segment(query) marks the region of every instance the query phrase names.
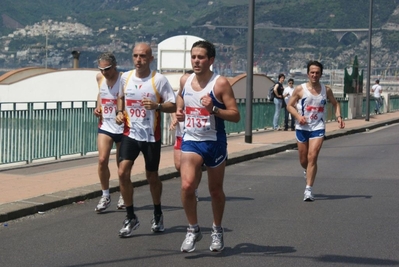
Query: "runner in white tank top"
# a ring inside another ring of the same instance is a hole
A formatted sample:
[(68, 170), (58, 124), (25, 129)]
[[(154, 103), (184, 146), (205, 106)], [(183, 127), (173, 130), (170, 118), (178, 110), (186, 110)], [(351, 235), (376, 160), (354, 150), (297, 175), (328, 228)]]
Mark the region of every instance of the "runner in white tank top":
[(199, 183), (200, 177), (198, 173), (204, 163), (207, 167), (208, 179), (208, 186), (211, 198), (213, 215), (213, 221), (211, 233), (211, 244), (209, 248), (212, 251), (222, 251), (224, 247), (222, 220), (225, 203), (225, 195), (223, 189), (223, 184), (227, 154), (226, 134), (224, 128), (224, 120), (235, 122), (241, 120), (232, 88), (228, 80), (224, 77), (217, 75), (210, 70), (215, 59), (216, 53), (215, 46), (210, 42), (202, 40), (194, 43), (191, 49), (191, 63), (194, 74), (188, 77), (183, 89), (177, 96), (176, 113), (177, 120), (185, 122), (185, 129), (181, 151), (181, 196), (183, 206), (188, 222), (187, 234), (180, 248), (181, 252), (191, 252), (195, 250), (196, 242), (202, 240), (202, 234), (198, 224), (197, 209), (197, 202), (195, 198), (195, 190)]
[[(115, 57), (112, 53), (107, 52), (102, 54), (98, 57), (98, 67), (101, 73), (97, 74), (96, 78), (99, 88), (99, 92), (97, 98), (97, 106), (94, 111), (94, 114), (99, 118), (97, 142), (99, 156), (98, 165), (98, 173), (102, 190), (102, 195), (97, 206), (96, 205), (95, 211), (99, 213), (103, 211), (109, 207), (111, 203), (109, 188), (110, 171), (108, 167), (111, 150), (115, 143), (116, 149), (116, 160), (119, 156), (119, 150), (122, 138), (123, 126), (116, 123), (117, 98), (119, 91), (121, 73), (117, 71), (116, 67), (117, 63)], [(123, 199), (120, 195), (117, 207), (119, 209), (124, 209), (124, 204)], [(119, 166), (117, 159), (116, 161), (117, 166)]]
[(135, 214), (133, 204), (133, 187), (130, 174), (136, 160), (140, 153), (142, 153), (145, 161), (145, 174), (149, 184), (151, 196), (154, 208), (153, 218), (151, 221), (151, 231), (156, 232), (163, 232), (165, 228), (161, 204), (162, 186), (162, 182), (159, 178), (158, 172), (161, 155), (161, 112), (172, 113), (176, 111), (175, 96), (172, 88), (165, 76), (154, 71), (151, 71), (150, 65), (154, 58), (152, 54), (152, 50), (150, 45), (146, 43), (138, 43), (134, 46), (132, 56), (135, 69), (123, 74), (121, 78), (121, 90), (118, 96), (118, 108), (116, 120), (119, 125), (125, 123), (124, 134), (122, 138), (120, 155), (119, 160), (119, 178), (121, 191), (126, 205), (126, 217), (119, 232), (119, 237), (128, 237), (132, 235), (134, 230), (140, 225), (138, 218)]
[(336, 100), (331, 89), (320, 83), (320, 79), (323, 71), (323, 65), (317, 61), (310, 61), (307, 65), (308, 82), (300, 85), (296, 87), (287, 105), (287, 109), (296, 120), (296, 134), (300, 163), (303, 168), (306, 179), (306, 184), (303, 201), (314, 201), (312, 190), (317, 171), (317, 159), (324, 140), (325, 132), (325, 128), (324, 109), (327, 103), (327, 98), (335, 110), (335, 114), (339, 128), (344, 128), (345, 124), (341, 116), (340, 104)]

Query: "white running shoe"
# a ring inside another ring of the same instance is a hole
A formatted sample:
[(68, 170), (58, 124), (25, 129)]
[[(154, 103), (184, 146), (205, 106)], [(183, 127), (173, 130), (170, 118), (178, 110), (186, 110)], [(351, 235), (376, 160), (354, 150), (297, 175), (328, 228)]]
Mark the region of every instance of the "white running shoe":
[(98, 213), (100, 213), (105, 210), (110, 206), (111, 202), (111, 197), (109, 196), (102, 196), (99, 201), (98, 205), (96, 206), (95, 211)]
[(123, 238), (132, 236), (132, 232), (137, 229), (140, 225), (137, 215), (136, 217), (131, 219), (127, 218), (124, 220), (123, 225), (119, 232), (119, 237)]
[(201, 240), (202, 238), (202, 234), (200, 230), (200, 228), (196, 233), (194, 229), (188, 227), (187, 232), (185, 239), (182, 244), (181, 249), (182, 252), (192, 252), (194, 251), (196, 247), (195, 246), (196, 242)]
[(163, 222), (163, 214), (159, 215), (154, 215), (152, 220), (151, 221), (152, 226), (151, 227), (152, 232), (163, 232), (165, 230)]
[(311, 191), (309, 190), (305, 190), (304, 195), (304, 201), (307, 202), (312, 202), (314, 201), (314, 197)]
[(219, 252), (223, 250), (224, 248), (223, 232), (224, 232), (222, 227), (222, 230), (218, 232), (219, 231), (212, 230), (211, 236), (212, 240), (211, 246), (210, 247), (210, 251), (215, 252)]
[(126, 206), (125, 205), (122, 195), (120, 195), (117, 205), (117, 209), (120, 210), (125, 209)]

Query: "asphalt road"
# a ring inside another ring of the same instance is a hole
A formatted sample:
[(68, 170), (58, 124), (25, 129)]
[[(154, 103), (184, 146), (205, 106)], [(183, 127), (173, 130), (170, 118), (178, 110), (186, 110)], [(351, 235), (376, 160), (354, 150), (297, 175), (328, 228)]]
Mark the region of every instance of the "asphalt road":
[(98, 198), (12, 221), (0, 227), (0, 266), (223, 266), (399, 266), (399, 200), (398, 196), (399, 182), (399, 168), (397, 152), (399, 148), (399, 125), (392, 125), (367, 132), (326, 140), (319, 157), (319, 169), (314, 188), (316, 202), (302, 202), (305, 183), (298, 159), (297, 151), (293, 150), (229, 166), (226, 170), (225, 189), (227, 200), (224, 220), (225, 234), (225, 250), (220, 253), (209, 252), (210, 238), (210, 229), (212, 222), (210, 200), (206, 185), (207, 179), (205, 172), (200, 188), (199, 217), (204, 236), (193, 253), (180, 253), (180, 246), (186, 233), (186, 220), (181, 206), (179, 179), (168, 180), (164, 182), (163, 204), (166, 230), (163, 234), (153, 234), (150, 230), (152, 211), (151, 198), (147, 185), (135, 189), (135, 206), (141, 225), (132, 238), (120, 239), (118, 235), (125, 213), (115, 209), (118, 193), (112, 194), (113, 204), (109, 211), (99, 215), (94, 212)]

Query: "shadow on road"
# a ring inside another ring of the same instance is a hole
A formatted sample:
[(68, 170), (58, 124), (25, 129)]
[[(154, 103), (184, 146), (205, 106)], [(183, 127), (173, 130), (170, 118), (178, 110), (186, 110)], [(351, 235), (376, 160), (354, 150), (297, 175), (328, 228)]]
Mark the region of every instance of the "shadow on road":
[(341, 199), (356, 198), (361, 198), (370, 199), (373, 197), (370, 195), (330, 195), (320, 194), (316, 194), (313, 196), (317, 199), (315, 200), (337, 200)]
[(361, 257), (342, 256), (340, 255), (323, 255), (321, 256), (316, 258), (317, 261), (325, 263), (345, 263), (358, 264), (374, 266), (389, 266), (398, 265), (399, 263), (398, 261), (382, 259), (377, 258)]
[(237, 255), (246, 255), (251, 256), (263, 254), (266, 255), (289, 253), (297, 252), (295, 248), (290, 246), (265, 246), (248, 243), (242, 243), (232, 247), (226, 247), (222, 252), (218, 253), (214, 253), (198, 254), (192, 255), (185, 257), (188, 259), (194, 259), (206, 257), (225, 257)]

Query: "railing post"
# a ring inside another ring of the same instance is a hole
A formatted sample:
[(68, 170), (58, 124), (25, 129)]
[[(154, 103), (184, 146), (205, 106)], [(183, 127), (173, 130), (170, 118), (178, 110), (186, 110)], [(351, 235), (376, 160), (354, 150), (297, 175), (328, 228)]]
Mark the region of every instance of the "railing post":
[[(33, 127), (33, 103), (27, 103), (28, 105), (28, 112), (27, 119), (28, 123), (27, 127), (28, 135), (28, 140), (27, 145), (28, 143), (27, 154), (27, 163), (32, 163), (33, 159), (33, 157), (34, 149), (32, 149), (33, 145), (33, 141), (32, 143), (35, 133), (32, 131)], [(14, 113), (16, 110), (16, 103), (14, 103)]]
[(82, 128), (81, 135), (81, 154), (82, 156), (86, 155), (87, 152), (86, 141), (85, 137), (87, 136), (87, 114), (87, 101), (83, 101), (82, 104), (82, 113), (81, 130)]
[(383, 113), (387, 113), (390, 112), (389, 103), (389, 97), (390, 93), (386, 92), (382, 92), (381, 94), (383, 103), (382, 108), (383, 110), (382, 111)]
[(55, 155), (56, 159), (60, 159), (61, 151), (61, 147), (60, 149), (61, 143), (61, 129), (62, 111), (62, 104), (61, 102), (57, 102), (56, 104), (57, 108), (56, 125), (56, 137), (55, 135), (56, 143), (56, 151)]

